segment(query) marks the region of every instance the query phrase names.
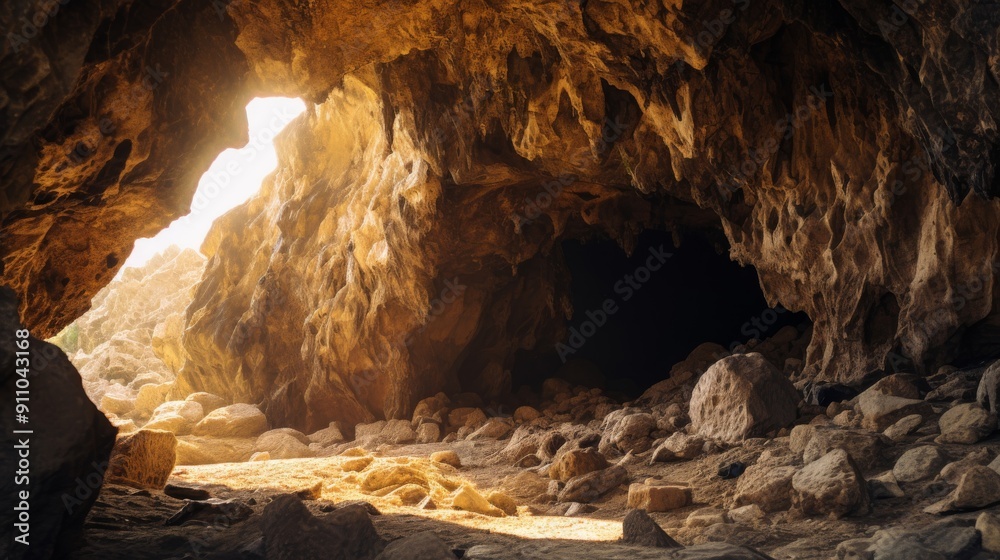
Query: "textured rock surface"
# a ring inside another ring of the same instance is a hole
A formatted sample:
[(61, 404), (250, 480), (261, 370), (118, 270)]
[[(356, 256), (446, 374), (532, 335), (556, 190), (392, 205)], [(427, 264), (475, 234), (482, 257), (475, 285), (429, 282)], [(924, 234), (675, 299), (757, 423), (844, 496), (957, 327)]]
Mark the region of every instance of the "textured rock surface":
[[(725, 235), (733, 258), (756, 267), (768, 301), (806, 312), (815, 324), (802, 376), (855, 382), (873, 370), (892, 369), (903, 356), (921, 371), (932, 371), (963, 344), (974, 349), (990, 323), (999, 221), (996, 182), (997, 12), (988, 5), (918, 3), (914, 10), (856, 0), (823, 3), (719, 0), (634, 6), (616, 2), (449, 5), (428, 1), (364, 8), (331, 0), (318, 4), (267, 2), (221, 4), (76, 2), (22, 49), (0, 52), (9, 74), (3, 85), (2, 247), (3, 281), (22, 293), (26, 324), (49, 336), (78, 314), (121, 263), (132, 240), (165, 225), (186, 207), (199, 175), (219, 150), (245, 139), (244, 104), (255, 93), (298, 95), (318, 104), (284, 138), (281, 169), (258, 196), (220, 221), (206, 248), (215, 259), (190, 315), (186, 345), (199, 364), (184, 370), (182, 389), (198, 386), (234, 401), (261, 402), (272, 420), (312, 432), (337, 416), (352, 423), (382, 416), (407, 417), (417, 400), (444, 388), (503, 393), (513, 351), (559, 340), (567, 308), (559, 240), (602, 230), (627, 248), (643, 227), (709, 231)], [(15, 29), (34, 4), (15, 1), (0, 17), (4, 28)]]
[(702, 435), (728, 442), (738, 441), (751, 437), (759, 437), (790, 425), (797, 417), (797, 406), (801, 396), (789, 380), (778, 371), (757, 352), (744, 355), (736, 355), (725, 358), (712, 365), (699, 381), (692, 394), (690, 405), (690, 413), (693, 429)]
[(117, 441), (111, 455), (106, 475), (106, 479), (110, 482), (142, 488), (162, 490), (166, 484), (168, 478), (175, 465), (177, 440), (173, 433), (161, 431), (143, 429), (123, 437)]

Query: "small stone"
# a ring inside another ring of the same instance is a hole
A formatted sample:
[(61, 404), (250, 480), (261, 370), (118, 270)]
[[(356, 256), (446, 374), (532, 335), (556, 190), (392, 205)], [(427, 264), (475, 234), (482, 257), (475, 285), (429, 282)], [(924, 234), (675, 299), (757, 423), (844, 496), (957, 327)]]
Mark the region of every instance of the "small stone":
[(712, 508), (701, 508), (689, 514), (684, 523), (685, 528), (695, 528), (706, 527), (721, 523), (728, 523), (729, 520), (725, 512)]
[(986, 369), (978, 385), (976, 396), (977, 401), (985, 410), (990, 411), (996, 414), (999, 412), (998, 407), (1000, 404), (1000, 361), (996, 361)]
[(462, 464), (460, 459), (456, 452), (451, 450), (445, 450), (441, 451), (435, 452), (430, 455), (430, 460), (432, 461), (449, 465), (455, 468), (461, 468)]
[(907, 483), (920, 481), (936, 476), (947, 462), (947, 458), (942, 450), (936, 446), (923, 446), (908, 450), (897, 460), (892, 472), (897, 481)]
[(566, 482), (575, 477), (607, 468), (609, 464), (605, 457), (593, 448), (576, 449), (558, 456), (549, 469), (549, 478)]
[(505, 515), (503, 511), (492, 504), (485, 498), (475, 490), (466, 485), (458, 489), (452, 496), (452, 506), (453, 508), (494, 517), (502, 517)]
[(428, 485), (425, 474), (419, 470), (410, 466), (389, 464), (369, 470), (361, 481), (360, 486), (362, 491), (371, 494), (376, 493), (384, 489), (397, 487), (407, 484), (417, 484), (425, 487)]
[(199, 501), (208, 499), (212, 496), (208, 491), (203, 489), (185, 486), (171, 484), (167, 484), (164, 488), (164, 494), (178, 499), (195, 500)]
[(792, 477), (792, 506), (806, 514), (831, 515), (839, 518), (849, 514), (869, 511), (870, 503), (867, 485), (859, 470), (847, 452), (842, 449), (836, 449), (807, 465)]
[(796, 453), (802, 453), (813, 436), (816, 430), (815, 426), (805, 424), (801, 424), (793, 427), (790, 433), (789, 446), (792, 451)]
[(321, 499), (323, 491), (323, 485), (322, 481), (316, 481), (315, 483), (294, 493), (302, 500), (309, 500), (309, 501)]
[(315, 453), (307, 446), (308, 438), (300, 432), (286, 428), (281, 428), (263, 433), (256, 439), (253, 450), (255, 452), (268, 452), (271, 459), (289, 459), (314, 457)]
[(879, 466), (883, 459), (883, 453), (887, 446), (881, 435), (862, 430), (829, 428), (817, 427), (803, 452), (803, 461), (806, 465), (816, 460), (835, 449), (844, 449), (858, 465), (862, 470), (871, 470)]
[(193, 430), (193, 435), (221, 437), (256, 437), (263, 433), (267, 430), (267, 420), (263, 413), (256, 407), (252, 405), (240, 403), (219, 408), (212, 411), (196, 424)]
[(418, 509), (425, 510), (433, 510), (438, 509), (432, 497), (428, 495), (416, 506)]
[(920, 399), (920, 393), (917, 387), (900, 374), (891, 374), (881, 379), (871, 386), (868, 390), (879, 392), (887, 395), (909, 399)]
[(251, 455), (249, 459), (250, 462), (268, 461), (271, 460), (270, 452), (265, 451), (260, 452), (256, 452)]
[(330, 423), (328, 427), (317, 431), (307, 437), (311, 443), (318, 443), (324, 447), (328, 447), (346, 441), (340, 422), (335, 421)]
[(756, 504), (750, 504), (748, 505), (731, 509), (728, 513), (729, 518), (736, 523), (754, 526), (760, 523), (765, 519), (767, 514), (761, 507)]
[(187, 396), (185, 400), (199, 403), (202, 408), (203, 414), (208, 414), (213, 411), (226, 405), (227, 404), (225, 399), (217, 395), (206, 392), (196, 392)]
[(869, 490), (872, 498), (877, 499), (887, 499), (904, 497), (906, 495), (899, 486), (895, 477), (891, 471), (888, 471), (868, 480)]
[(440, 427), (437, 423), (431, 422), (426, 422), (419, 425), (416, 431), (416, 443), (423, 444), (436, 443), (440, 439), (441, 431)]
[(105, 475), (108, 482), (123, 484), (138, 488), (163, 489), (175, 465), (177, 440), (171, 432), (142, 429), (134, 433), (119, 438), (113, 447)]
[(705, 439), (698, 435), (690, 435), (679, 432), (675, 432), (668, 437), (656, 450), (653, 455), (652, 462), (664, 462), (675, 460), (694, 459), (702, 454), (705, 443)]
[(191, 521), (199, 521), (207, 523), (222, 524), (228, 525), (242, 521), (253, 515), (253, 509), (239, 501), (231, 500), (210, 499), (205, 501), (193, 501), (189, 502), (163, 523), (167, 526), (179, 526)]
[(558, 494), (558, 501), (562, 502), (573, 501), (588, 503), (595, 500), (604, 494), (618, 487), (627, 482), (629, 477), (627, 469), (620, 465), (614, 465), (606, 469), (576, 477), (567, 482), (565, 486)]
[(394, 490), (386, 496), (396, 499), (402, 505), (414, 505), (419, 504), (428, 497), (428, 489), (418, 484), (405, 484)]
[(972, 467), (962, 476), (958, 485), (953, 494), (952, 506), (957, 509), (980, 509), (1000, 502), (1000, 474), (987, 467), (977, 465)]
[(917, 414), (904, 417), (886, 429), (883, 434), (891, 440), (896, 442), (900, 441), (918, 429), (922, 424), (924, 420), (923, 416)]
[(1000, 516), (989, 512), (982, 512), (977, 519), (975, 527), (982, 535), (982, 548), (987, 551), (996, 553), (1000, 553)]
[(469, 435), (467, 439), (471, 440), (486, 439), (502, 439), (510, 433), (513, 428), (513, 424), (509, 419), (501, 418), (491, 418)]
[(906, 416), (915, 415), (927, 416), (933, 412), (929, 403), (920, 400), (898, 397), (875, 391), (870, 388), (857, 397), (856, 411), (862, 416), (861, 425), (864, 429), (875, 432), (881, 432)]
[(966, 403), (955, 406), (943, 414), (939, 420), (941, 433), (935, 440), (940, 443), (973, 444), (993, 433), (997, 427), (997, 416), (976, 403)]
[(691, 502), (691, 489), (679, 486), (657, 486), (638, 483), (629, 486), (627, 506), (633, 509), (640, 509), (649, 512), (664, 512), (684, 507)]
[(792, 479), (796, 472), (795, 467), (769, 465), (758, 462), (748, 468), (744, 475), (738, 479), (734, 501), (736, 506), (755, 504), (766, 512), (774, 512), (788, 510), (791, 504)]
[(672, 538), (642, 509), (632, 509), (625, 517), (623, 521), (623, 532), (622, 543), (631, 545), (661, 548), (682, 548), (680, 544)]
[(456, 430), (462, 427), (477, 428), (487, 421), (487, 417), (481, 409), (472, 407), (463, 407), (454, 409), (448, 414), (448, 423), (451, 428)]
[(536, 409), (530, 406), (521, 406), (514, 410), (513, 417), (514, 421), (518, 423), (526, 423), (541, 417), (541, 413)]
[(517, 514), (517, 504), (511, 497), (504, 493), (499, 491), (491, 491), (486, 498), (490, 503), (504, 512), (507, 516), (513, 516)]

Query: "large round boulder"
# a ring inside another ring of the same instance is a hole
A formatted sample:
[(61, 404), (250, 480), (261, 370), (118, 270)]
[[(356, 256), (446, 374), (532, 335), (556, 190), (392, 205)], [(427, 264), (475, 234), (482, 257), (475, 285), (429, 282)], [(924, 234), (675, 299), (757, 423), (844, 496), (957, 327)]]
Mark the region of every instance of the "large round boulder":
[(753, 437), (758, 437), (791, 424), (796, 419), (798, 403), (801, 397), (791, 382), (759, 353), (750, 353), (726, 357), (712, 365), (701, 378), (695, 387), (690, 402), (690, 416), (694, 430), (700, 435), (728, 442), (734, 442)]

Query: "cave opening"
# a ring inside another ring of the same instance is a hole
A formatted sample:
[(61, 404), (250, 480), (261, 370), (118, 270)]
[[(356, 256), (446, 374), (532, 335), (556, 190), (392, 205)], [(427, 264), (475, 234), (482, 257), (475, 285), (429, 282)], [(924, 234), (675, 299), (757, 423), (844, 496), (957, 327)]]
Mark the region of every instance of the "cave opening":
[(555, 372), (554, 376), (585, 386), (598, 387), (623, 399), (634, 399), (652, 385), (668, 377), (672, 366), (685, 359), (696, 346), (711, 341), (731, 351), (753, 339), (765, 340), (787, 325), (803, 332), (808, 326), (807, 315), (767, 305), (754, 267), (743, 267), (728, 258), (724, 241), (712, 241), (700, 234), (686, 235), (677, 246), (670, 231), (646, 230), (639, 235), (631, 254), (627, 254), (616, 242), (605, 236), (564, 240), (560, 246), (571, 277), (569, 291), (574, 316), (566, 323), (566, 333), (554, 344), (520, 355), (512, 373), (513, 387), (540, 384), (539, 371)]

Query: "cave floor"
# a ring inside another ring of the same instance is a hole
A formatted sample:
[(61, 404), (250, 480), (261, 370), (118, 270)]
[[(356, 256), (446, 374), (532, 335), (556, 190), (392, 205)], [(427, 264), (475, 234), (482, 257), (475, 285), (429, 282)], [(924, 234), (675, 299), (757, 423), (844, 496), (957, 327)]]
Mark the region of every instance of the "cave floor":
[[(168, 483), (207, 490), (213, 498), (239, 501), (254, 510), (247, 518), (233, 521), (224, 517), (193, 519), (175, 527), (164, 524), (188, 502), (154, 491), (107, 484), (89, 516), (75, 558), (257, 558), (261, 547), (260, 514), (273, 495), (302, 491), (313, 496), (303, 503), (320, 518), (341, 503), (359, 500), (372, 504), (381, 514), (372, 518), (380, 535), (388, 540), (431, 530), (455, 550), (488, 543), (509, 546), (525, 540), (560, 539), (578, 542), (584, 558), (616, 558), (612, 548), (598, 554), (599, 542), (612, 542), (622, 537), (622, 521), (627, 511), (627, 483), (591, 503), (593, 511), (568, 517), (560, 514), (545, 493), (549, 478), (496, 459), (508, 441), (482, 440), (416, 445), (378, 445), (373, 452), (338, 447), (339, 456), (176, 467)], [(835, 557), (838, 543), (854, 538), (869, 537), (882, 527), (903, 527), (909, 530), (931, 524), (940, 518), (922, 512), (922, 508), (941, 498), (933, 484), (907, 487), (907, 497), (875, 501), (872, 514), (839, 519), (820, 517), (804, 518), (780, 511), (751, 524), (729, 522), (698, 526), (687, 519), (693, 511), (713, 507), (724, 512), (732, 502), (736, 482), (718, 477), (719, 464), (741, 461), (749, 464), (763, 453), (781, 453), (788, 448), (788, 437), (752, 440), (726, 451), (683, 462), (650, 464), (639, 457), (624, 460), (633, 483), (650, 478), (686, 483), (692, 488), (693, 506), (650, 515), (670, 535), (685, 546), (714, 541), (749, 546), (779, 559), (823, 559)], [(397, 489), (404, 480), (390, 480), (387, 489), (374, 489), (378, 471), (390, 478), (402, 473), (439, 503), (457, 486), (471, 485), (484, 495), (494, 489), (508, 494), (517, 504), (517, 514), (499, 517), (449, 509), (423, 509)], [(460, 469), (429, 460), (430, 454), (451, 449), (462, 459)], [(995, 454), (1000, 450), (999, 441), (981, 444)]]

